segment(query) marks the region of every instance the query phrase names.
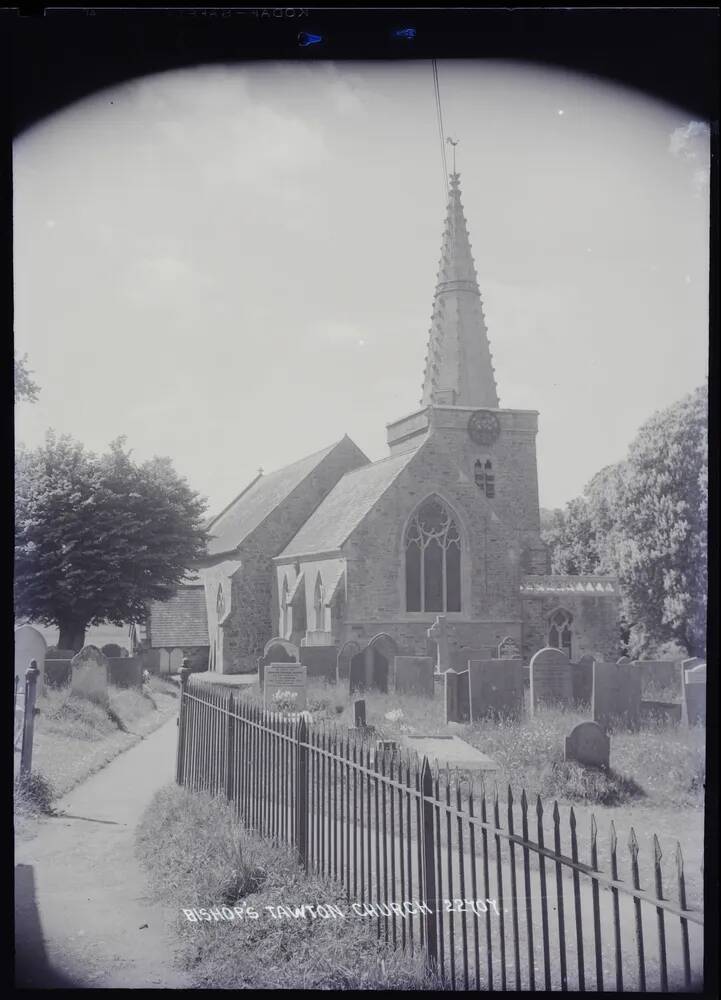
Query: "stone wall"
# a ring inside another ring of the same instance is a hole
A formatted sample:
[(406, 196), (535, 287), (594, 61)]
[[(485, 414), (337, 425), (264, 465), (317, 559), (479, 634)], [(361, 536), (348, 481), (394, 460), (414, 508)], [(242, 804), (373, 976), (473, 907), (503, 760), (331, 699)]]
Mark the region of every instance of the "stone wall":
[[(215, 670), (222, 673), (255, 672), (257, 659), (267, 641), (276, 635), (279, 618), (279, 605), (273, 560), (287, 545), (310, 515), (345, 472), (362, 465), (359, 449), (347, 439), (322, 460), (314, 470), (275, 510), (271, 511), (258, 528), (242, 543), (234, 556), (242, 564), (232, 575), (231, 613), (222, 628), (222, 649), (217, 650)], [(216, 595), (207, 592), (206, 602), (210, 611)], [(211, 619), (209, 615), (209, 630), (212, 638)]]
[(523, 633), (523, 659), (528, 662), (534, 653), (548, 645), (548, 619), (557, 608), (564, 608), (573, 615), (571, 660), (577, 661), (584, 655), (594, 655), (601, 660), (613, 661), (620, 655), (618, 617), (618, 596), (614, 593), (603, 594), (568, 591), (523, 595), (524, 628)]

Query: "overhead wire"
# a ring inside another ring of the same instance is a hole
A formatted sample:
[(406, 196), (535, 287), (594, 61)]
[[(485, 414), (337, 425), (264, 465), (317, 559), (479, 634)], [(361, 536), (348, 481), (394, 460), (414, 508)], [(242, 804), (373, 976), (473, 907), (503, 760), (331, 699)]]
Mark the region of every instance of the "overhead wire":
[(443, 174), (443, 190), (444, 202), (447, 196), (449, 182), (446, 155), (446, 144), (443, 123), (442, 107), (440, 93), (437, 63), (434, 58), (432, 61), (432, 67), (437, 124), (441, 151), (441, 162)]

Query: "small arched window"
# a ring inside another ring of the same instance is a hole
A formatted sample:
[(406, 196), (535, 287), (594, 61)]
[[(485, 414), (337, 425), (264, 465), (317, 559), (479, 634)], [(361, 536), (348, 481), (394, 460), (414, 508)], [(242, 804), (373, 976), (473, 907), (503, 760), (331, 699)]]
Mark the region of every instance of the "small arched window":
[(222, 585), (219, 583), (216, 600), (216, 612), (218, 621), (222, 620), (225, 614), (225, 603)]
[(474, 468), (474, 478), (476, 483), (483, 492), (487, 498), (495, 498), (495, 478), (491, 461), (489, 458), (482, 462), (479, 458), (475, 463)]
[(434, 496), (425, 500), (410, 520), (404, 539), (406, 594), (406, 609), (410, 612), (461, 612), (461, 540), (459, 530), (453, 515), (439, 497)]
[(572, 615), (566, 609), (558, 609), (551, 616), (549, 620), (548, 645), (555, 648), (563, 650), (571, 659), (572, 645)]
[(314, 605), (315, 631), (324, 631), (325, 625), (324, 590), (320, 573), (318, 573), (316, 579), (314, 593)]
[(284, 638), (288, 638), (289, 616), (288, 598), (289, 594), (289, 589), (287, 576), (284, 576), (281, 597), (281, 620), (280, 635)]

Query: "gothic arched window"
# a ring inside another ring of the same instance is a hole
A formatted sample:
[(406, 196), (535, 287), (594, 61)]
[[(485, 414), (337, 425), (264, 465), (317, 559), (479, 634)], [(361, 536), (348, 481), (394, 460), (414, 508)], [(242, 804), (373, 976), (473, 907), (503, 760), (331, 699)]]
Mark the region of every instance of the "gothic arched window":
[(555, 648), (563, 650), (570, 658), (572, 646), (572, 615), (566, 609), (557, 609), (550, 617), (549, 622), (548, 645)]
[(324, 590), (320, 573), (318, 573), (316, 579), (314, 593), (314, 601), (315, 631), (323, 631), (325, 626), (324, 599)]
[(488, 498), (494, 498), (495, 494), (495, 478), (491, 461), (487, 458), (484, 463), (479, 459), (475, 461), (474, 470), (474, 478), (476, 483), (483, 491)]
[(434, 496), (425, 500), (410, 520), (404, 539), (405, 559), (406, 609), (410, 612), (461, 612), (461, 540), (459, 530), (453, 515), (439, 497)]
[(217, 593), (216, 604), (217, 618), (219, 622), (223, 619), (225, 612), (225, 604), (222, 584), (219, 584)]
[(288, 598), (289, 594), (289, 590), (287, 577), (284, 575), (281, 598), (281, 620), (280, 635), (284, 638), (288, 638), (289, 614)]

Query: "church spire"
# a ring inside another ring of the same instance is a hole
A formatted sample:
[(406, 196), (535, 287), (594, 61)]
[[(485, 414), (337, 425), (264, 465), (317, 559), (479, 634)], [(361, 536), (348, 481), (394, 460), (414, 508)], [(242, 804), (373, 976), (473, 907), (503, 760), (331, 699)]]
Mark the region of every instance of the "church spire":
[(499, 403), (482, 305), (460, 194), (459, 174), (454, 171), (450, 176), (448, 205), (429, 340), (421, 404), (469, 406), (497, 408)]

